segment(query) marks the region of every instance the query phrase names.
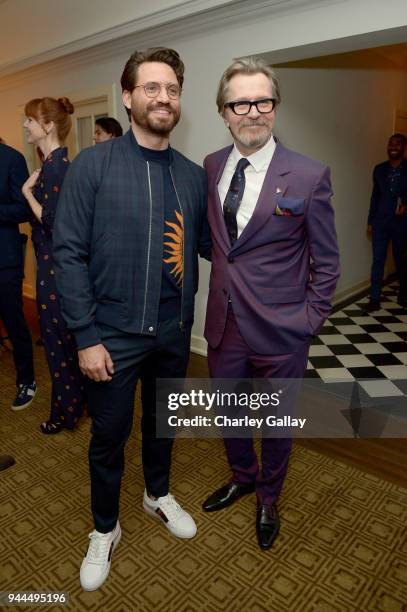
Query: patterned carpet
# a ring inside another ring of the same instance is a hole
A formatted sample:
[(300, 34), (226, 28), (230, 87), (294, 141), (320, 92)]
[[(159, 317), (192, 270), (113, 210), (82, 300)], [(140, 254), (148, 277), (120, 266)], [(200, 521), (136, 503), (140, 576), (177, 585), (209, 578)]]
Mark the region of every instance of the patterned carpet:
[(255, 499), (249, 495), (232, 508), (213, 515), (202, 514), (200, 505), (205, 496), (229, 477), (221, 444), (215, 440), (179, 440), (176, 445), (172, 478), (172, 491), (193, 515), (198, 523), (198, 536), (192, 541), (179, 541), (141, 511), (143, 483), (140, 465), (139, 436), (135, 434), (128, 445), (126, 474), (123, 483), (121, 509), (122, 540), (115, 554), (109, 579), (99, 591), (87, 594), (81, 590), (78, 577), (81, 559), (87, 547), (87, 534), (91, 528), (87, 458), (89, 422), (84, 419), (78, 431), (45, 438), (37, 426), (48, 414), (49, 385), (42, 350), (36, 349), (37, 378), (40, 389), (34, 404), (25, 411), (14, 413), (8, 408), (14, 393), (14, 376), (10, 352), (0, 354), (1, 395), (0, 400), (1, 422), (0, 450), (14, 455), (17, 462), (14, 467), (0, 474), (0, 590), (67, 591), (70, 598), (69, 610), (199, 612), (233, 611), (268, 612), (329, 612), (368, 611), (401, 612), (407, 609), (407, 490), (358, 471), (339, 462), (295, 445), (286, 485), (280, 503), (282, 531), (272, 551), (263, 552), (258, 549), (255, 537)]

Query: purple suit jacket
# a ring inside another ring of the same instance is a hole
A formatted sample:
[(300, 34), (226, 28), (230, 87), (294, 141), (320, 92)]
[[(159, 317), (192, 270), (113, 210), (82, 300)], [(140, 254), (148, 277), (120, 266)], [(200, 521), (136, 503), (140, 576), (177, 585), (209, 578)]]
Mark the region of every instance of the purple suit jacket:
[[(230, 245), (218, 192), (218, 184), (232, 147), (228, 147), (207, 156), (204, 163), (208, 176), (208, 215), (212, 236), (212, 264), (205, 329), (205, 336), (211, 348), (216, 348), (221, 341), (225, 328), (229, 295), (242, 336), (254, 353), (271, 355), (294, 353), (318, 333), (331, 310), (331, 302), (340, 272), (338, 247), (334, 223), (334, 212), (330, 202), (331, 192), (329, 168), (313, 160), (287, 149), (278, 142), (253, 215), (234, 245)], [(276, 214), (277, 204), (279, 209), (291, 212), (290, 216)]]

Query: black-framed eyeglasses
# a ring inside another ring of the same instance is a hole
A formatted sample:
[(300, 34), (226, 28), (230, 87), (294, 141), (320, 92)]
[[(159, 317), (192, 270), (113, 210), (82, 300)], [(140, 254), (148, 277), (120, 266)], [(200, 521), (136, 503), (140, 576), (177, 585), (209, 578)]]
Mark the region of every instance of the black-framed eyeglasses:
[(157, 97), (160, 93), (163, 87), (166, 89), (168, 97), (175, 100), (179, 98), (181, 94), (181, 87), (176, 84), (161, 84), (157, 82), (148, 82), (148, 83), (136, 85), (134, 88), (142, 87), (147, 97), (152, 98)]
[(274, 108), (276, 103), (276, 99), (270, 98), (261, 99), (253, 101), (245, 100), (233, 101), (225, 103), (225, 108), (229, 108), (237, 115), (247, 115), (250, 111), (253, 105), (255, 106), (258, 112), (264, 114), (271, 112)]

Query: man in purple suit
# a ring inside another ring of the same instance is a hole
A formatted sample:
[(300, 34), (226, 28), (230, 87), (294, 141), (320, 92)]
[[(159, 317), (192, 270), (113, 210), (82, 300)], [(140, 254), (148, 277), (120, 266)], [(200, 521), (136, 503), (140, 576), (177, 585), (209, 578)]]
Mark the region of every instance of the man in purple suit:
[[(273, 126), (280, 99), (279, 83), (272, 69), (259, 59), (247, 58), (235, 62), (225, 71), (220, 82), (217, 97), (218, 109), (233, 137), (235, 144), (207, 156), (205, 163), (209, 184), (208, 216), (213, 240), (212, 265), (205, 331), (208, 347), (208, 359), (211, 378), (258, 378), (301, 379), (305, 372), (310, 341), (321, 328), (331, 309), (331, 301), (339, 274), (339, 260), (333, 209), (330, 202), (331, 192), (329, 167), (287, 149), (273, 137)], [(285, 479), (292, 442), (289, 438), (263, 438), (260, 466), (250, 437), (243, 439), (225, 438), (226, 453), (232, 472), (231, 481), (213, 493), (203, 504), (204, 511), (216, 511), (228, 506), (245, 494), (256, 492), (257, 500), (256, 528), (259, 545), (262, 549), (270, 548), (280, 528), (276, 503)]]

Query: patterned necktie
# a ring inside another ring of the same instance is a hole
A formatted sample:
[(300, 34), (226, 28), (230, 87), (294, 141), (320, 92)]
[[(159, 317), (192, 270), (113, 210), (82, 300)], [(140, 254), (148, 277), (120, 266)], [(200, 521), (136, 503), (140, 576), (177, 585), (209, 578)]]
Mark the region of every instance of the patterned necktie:
[(245, 191), (245, 175), (244, 170), (251, 163), (245, 158), (241, 158), (238, 163), (232, 178), (228, 192), (227, 192), (223, 206), (224, 219), (232, 247), (237, 239), (238, 232), (236, 216)]

